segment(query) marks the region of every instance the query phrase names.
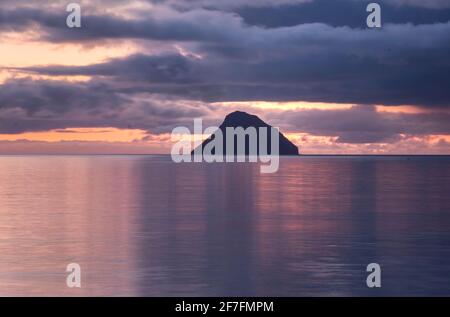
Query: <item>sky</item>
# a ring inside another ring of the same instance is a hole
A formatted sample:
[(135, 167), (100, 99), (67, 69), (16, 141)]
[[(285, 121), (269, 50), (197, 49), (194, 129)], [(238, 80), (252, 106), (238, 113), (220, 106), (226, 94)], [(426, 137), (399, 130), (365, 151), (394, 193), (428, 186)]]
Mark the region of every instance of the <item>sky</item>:
[(255, 114), (279, 129), (306, 154), (450, 154), (450, 0), (381, 0), (382, 29), (368, 29), (366, 6), (372, 1), (354, 0), (118, 0), (78, 1), (82, 11), (82, 28), (69, 28), (66, 24), (68, 1), (49, 1), (1, 0), (0, 8), (0, 154), (51, 153), (96, 154), (135, 154), (170, 153), (172, 128), (182, 126), (191, 127), (195, 118), (202, 118), (205, 126), (218, 126), (228, 113), (239, 110)]

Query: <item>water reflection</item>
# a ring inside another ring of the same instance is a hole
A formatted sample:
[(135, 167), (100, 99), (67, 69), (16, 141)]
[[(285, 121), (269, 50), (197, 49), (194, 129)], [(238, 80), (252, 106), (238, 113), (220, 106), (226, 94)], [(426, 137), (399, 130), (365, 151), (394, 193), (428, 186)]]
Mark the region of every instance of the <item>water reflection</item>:
[[(273, 174), (260, 174), (259, 166), (252, 164), (174, 164), (165, 156), (12, 156), (0, 158), (0, 295), (58, 295), (245, 296), (378, 295), (450, 295), (450, 238), (449, 191), (450, 177), (449, 158), (361, 157), (307, 157), (282, 159), (279, 173)], [(83, 288), (69, 290), (65, 284), (65, 265), (76, 261), (82, 266)], [(382, 288), (374, 291), (367, 288), (365, 266), (372, 261), (380, 263), (383, 271)]]

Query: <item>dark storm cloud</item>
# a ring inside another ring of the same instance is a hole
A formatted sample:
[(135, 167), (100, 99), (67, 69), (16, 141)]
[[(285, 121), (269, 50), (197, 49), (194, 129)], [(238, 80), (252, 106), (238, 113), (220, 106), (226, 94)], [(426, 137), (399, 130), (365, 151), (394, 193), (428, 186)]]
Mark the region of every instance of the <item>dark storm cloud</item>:
[(138, 18), (132, 19), (120, 17), (112, 14), (91, 14), (87, 9), (82, 16), (82, 27), (70, 29), (66, 25), (66, 10), (46, 10), (31, 8), (0, 9), (0, 25), (3, 31), (21, 31), (25, 29), (39, 27), (42, 32), (40, 39), (53, 42), (72, 42), (95, 41), (107, 39), (140, 39), (170, 41), (192, 41), (211, 42), (234, 41), (241, 38), (239, 32), (242, 26), (242, 20), (235, 14), (200, 9), (186, 12), (179, 12), (162, 8), (147, 11)]
[(0, 7), (0, 27), (2, 32), (9, 31), (17, 31), (19, 32), (38, 24), (39, 25), (47, 25), (48, 27), (57, 26), (61, 27), (64, 25), (61, 21), (61, 14), (52, 14), (51, 12), (47, 12), (43, 10), (30, 8), (10, 9), (4, 9)]
[[(112, 13), (101, 13), (96, 9), (86, 5), (83, 11), (83, 27), (79, 29), (68, 29), (65, 23), (66, 13), (62, 4), (57, 7), (15, 7), (10, 5), (0, 9), (0, 25), (3, 30), (14, 30), (18, 31), (37, 26), (44, 32), (41, 39), (56, 42), (93, 41), (104, 39), (141, 39), (171, 41), (190, 41), (220, 43), (242, 41), (247, 37), (255, 34), (249, 26), (254, 25), (275, 28), (300, 25), (307, 23), (322, 23), (334, 26), (347, 26), (361, 28), (366, 28), (367, 13), (365, 9), (368, 1), (349, 0), (279, 1), (240, 1), (223, 2), (211, 1), (180, 1), (158, 1), (174, 5), (172, 7), (184, 6), (190, 10), (178, 11), (160, 6), (140, 12), (136, 10), (134, 18), (124, 18)], [(450, 21), (450, 6), (439, 10), (434, 7), (399, 6), (397, 0), (381, 0), (383, 23), (404, 23), (421, 24), (442, 23)], [(106, 7), (110, 4), (112, 12), (115, 4), (123, 2), (104, 1)], [(212, 7), (217, 9), (212, 10), (204, 9)], [(406, 0), (399, 3), (408, 3)], [(437, 1), (436, 6), (441, 5)], [(226, 9), (229, 5), (232, 9)]]
[(226, 9), (240, 7), (271, 7), (283, 5), (290, 5), (302, 3), (306, 3), (315, 0), (257, 0), (259, 1), (251, 0), (227, 0), (225, 1), (209, 0), (148, 0), (146, 1), (156, 4), (163, 4), (179, 9), (188, 10), (186, 9), (199, 8)]
[[(102, 84), (94, 84), (88, 85), (49, 81), (34, 81), (25, 79), (6, 82), (0, 86), (0, 133), (16, 133), (28, 131), (46, 130), (56, 128), (64, 128), (68, 126), (69, 121), (73, 124), (69, 126), (90, 126), (94, 123), (102, 125), (100, 121), (111, 116), (126, 100), (122, 97)], [(85, 122), (85, 116), (89, 116), (91, 120)]]
[(42, 110), (47, 110), (52, 112), (61, 114), (66, 113), (75, 108), (80, 109), (84, 108), (87, 109), (93, 104), (100, 108), (114, 108), (119, 106), (126, 100), (119, 95), (106, 85), (93, 83), (88, 85), (62, 82), (48, 81), (35, 81), (24, 79), (19, 80), (9, 81), (0, 86), (0, 109), (11, 108), (17, 107), (26, 110), (27, 113), (32, 115)]
[(393, 4), (400, 6), (412, 6), (426, 8), (440, 9), (445, 8), (450, 8), (450, 2), (447, 0), (429, 0), (425, 1), (421, 0), (384, 0), (386, 1)]
[[(65, 67), (29, 68), (25, 70), (50, 75), (75, 75), (108, 76), (117, 81), (129, 81), (129, 89), (168, 94), (207, 101), (266, 100), (275, 101), (288, 101), (295, 100), (389, 105), (410, 104), (421, 106), (444, 107), (450, 105), (450, 91), (444, 88), (450, 86), (450, 66), (448, 59), (450, 52), (450, 22), (421, 25), (403, 24), (387, 24), (381, 31), (346, 27), (333, 27), (322, 23), (303, 24), (287, 27), (267, 28), (246, 25), (240, 17), (234, 13), (199, 9), (180, 12), (165, 8), (157, 7), (144, 18), (127, 19), (112, 15), (83, 15), (83, 27), (79, 30), (66, 28), (64, 20), (50, 11), (47, 15), (35, 9), (18, 9), (3, 14), (2, 23), (9, 25), (15, 21), (22, 25), (27, 21), (34, 21), (46, 30), (45, 37), (54, 41), (95, 41), (103, 39), (135, 38), (180, 43), (202, 59), (173, 55), (157, 56), (137, 55), (101, 64), (79, 67)], [(324, 4), (322, 0), (316, 0), (302, 5), (308, 6)], [(360, 5), (361, 1), (346, 0), (356, 4)]]
[(448, 39), (450, 32), (450, 23), (417, 26), (409, 25), (389, 25), (380, 31), (351, 29), (347, 27), (334, 28), (323, 24), (310, 24), (287, 28), (268, 30), (256, 28), (242, 28), (243, 41), (224, 42), (220, 44), (193, 44), (188, 46), (203, 59), (171, 55), (153, 56), (135, 55), (101, 64), (79, 67), (65, 67), (55, 66), (27, 68), (21, 70), (50, 75), (75, 75), (108, 76), (116, 81), (134, 83), (137, 90), (174, 95), (206, 101), (230, 101), (247, 100), (292, 101), (298, 100), (366, 104), (402, 105), (407, 104), (431, 107), (446, 107), (450, 105), (450, 91), (444, 87), (450, 86), (450, 65), (448, 61), (450, 46)]
[(71, 127), (102, 127), (137, 128), (157, 132), (168, 132), (174, 127), (195, 117), (206, 116), (212, 106), (195, 103), (189, 103), (148, 95), (142, 96), (138, 94), (131, 96), (121, 93), (120, 89), (104, 83), (89, 82), (85, 83), (70, 83), (50, 81), (22, 79), (23, 80), (9, 81), (2, 85), (0, 91), (0, 133), (18, 133), (28, 131), (41, 131)]
[(112, 76), (124, 80), (142, 81), (154, 83), (192, 83), (196, 81), (195, 65), (185, 58), (179, 55), (150, 56), (138, 54), (122, 59), (116, 59), (109, 62), (87, 66), (74, 67), (66, 66), (33, 67), (20, 69), (20, 70), (50, 75), (77, 75), (100, 76)]
[[(336, 0), (316, 0), (310, 2), (293, 5), (282, 5), (274, 7), (241, 7), (236, 10), (246, 23), (252, 25), (259, 25), (270, 27), (295, 26), (299, 24), (320, 22), (334, 26), (348, 26), (362, 28), (366, 28), (366, 18), (368, 14), (366, 11), (367, 4), (374, 1)], [(424, 7), (400, 5), (394, 1), (375, 1), (382, 6), (382, 19), (383, 23), (402, 23), (425, 24), (442, 22), (446, 22), (450, 20), (450, 5), (440, 10), (435, 9), (440, 4), (438, 3), (434, 6)]]
[[(263, 7), (267, 8), (285, 6), (293, 6), (301, 4), (310, 4), (321, 0), (257, 0), (259, 1), (252, 0), (229, 0), (225, 1), (209, 0), (148, 0), (149, 2), (157, 4), (165, 4), (176, 8), (185, 9), (202, 7), (203, 8), (213, 8), (217, 9), (251, 7)], [(394, 6), (428, 8), (438, 9), (443, 8), (450, 8), (450, 3), (446, 0), (380, 0), (376, 2)], [(355, 3), (362, 3), (366, 4), (372, 2), (367, 0), (326, 0), (322, 2), (346, 2), (351, 1)]]
[[(66, 25), (65, 3), (46, 7), (44, 2), (41, 6), (20, 6), (6, 3), (0, 6), (0, 25), (3, 31), (21, 31), (25, 29), (39, 27), (44, 33), (42, 39), (61, 42), (80, 41), (93, 41), (103, 39), (142, 39), (211, 42), (218, 43), (243, 40), (250, 32), (242, 26), (251, 25), (270, 27), (294, 26), (309, 23), (322, 23), (334, 26), (347, 26), (364, 28), (367, 15), (365, 8), (369, 1), (347, 0), (323, 0), (247, 1), (218, 1), (156, 1), (176, 7), (183, 6), (190, 10), (179, 11), (160, 6), (140, 11), (134, 9), (134, 18), (127, 18), (114, 14), (114, 7), (127, 2), (119, 1), (103, 1), (103, 6), (110, 7), (109, 13), (102, 12), (91, 5), (85, 5), (83, 11), (83, 27), (79, 29), (69, 29)], [(383, 0), (382, 5), (383, 23), (406, 23), (419, 24), (442, 23), (450, 20), (450, 6), (445, 6), (438, 1), (429, 6), (410, 6), (414, 1)], [(411, 4), (406, 6), (398, 4)]]

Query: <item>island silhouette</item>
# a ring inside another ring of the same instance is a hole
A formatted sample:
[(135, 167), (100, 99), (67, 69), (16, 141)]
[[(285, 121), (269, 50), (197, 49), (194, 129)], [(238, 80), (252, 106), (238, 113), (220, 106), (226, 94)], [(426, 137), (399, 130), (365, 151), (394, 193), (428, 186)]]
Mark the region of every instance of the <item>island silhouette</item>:
[[(252, 127), (256, 128), (258, 142), (257, 151), (257, 155), (261, 155), (272, 154), (271, 137), (270, 132), (273, 127), (262, 120), (257, 116), (241, 111), (236, 111), (227, 115), (222, 123), (218, 128), (222, 133), (223, 137), (223, 149), (226, 149), (226, 128), (236, 128), (241, 127), (245, 129)], [(298, 156), (299, 152), (298, 147), (286, 138), (278, 129), (277, 132), (279, 139), (279, 155), (286, 156)], [(259, 142), (260, 136), (260, 132), (259, 128), (263, 128), (267, 128), (267, 153), (260, 153)], [(200, 145), (190, 153), (193, 154), (201, 148), (201, 153), (203, 153), (204, 147), (215, 139), (216, 132), (214, 133)], [(249, 142), (249, 138), (246, 136), (245, 149), (245, 155), (249, 155), (250, 151)], [(234, 155), (237, 155), (237, 144), (235, 136), (234, 149)], [(214, 149), (211, 154), (215, 154)]]

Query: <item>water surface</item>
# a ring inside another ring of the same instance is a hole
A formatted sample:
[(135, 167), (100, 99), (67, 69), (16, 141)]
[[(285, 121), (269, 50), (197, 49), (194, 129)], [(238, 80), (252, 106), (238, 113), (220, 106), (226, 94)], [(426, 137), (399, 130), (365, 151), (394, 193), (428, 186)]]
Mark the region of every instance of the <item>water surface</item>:
[[(317, 157), (283, 158), (277, 174), (261, 174), (258, 164), (228, 164), (172, 163), (169, 156), (0, 156), (0, 295), (59, 295), (68, 296), (89, 295), (164, 296), (239, 296), (450, 295), (450, 157)], [(369, 290), (366, 285), (366, 265), (372, 262), (380, 263), (382, 270), (382, 288)], [(80, 263), (82, 270), (82, 289), (66, 288), (66, 265), (73, 262)]]

